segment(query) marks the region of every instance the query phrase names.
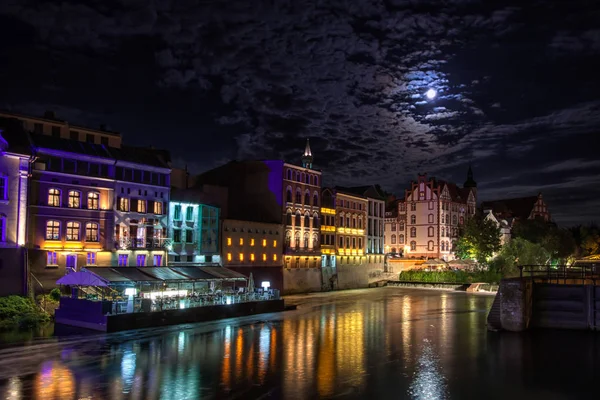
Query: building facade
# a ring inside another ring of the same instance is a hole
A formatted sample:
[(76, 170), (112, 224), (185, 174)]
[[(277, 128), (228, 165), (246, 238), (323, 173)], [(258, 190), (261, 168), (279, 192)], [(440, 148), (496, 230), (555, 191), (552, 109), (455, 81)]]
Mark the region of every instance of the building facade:
[(183, 265), (195, 265), (200, 266), (221, 265), (221, 259), (219, 251), (220, 241), (220, 209), (215, 206), (200, 203), (194, 200), (193, 196), (177, 195), (173, 192), (169, 206), (169, 225), (168, 237), (170, 242), (167, 247), (168, 253), (168, 265), (172, 266)]
[(485, 201), (481, 203), (481, 208), (484, 213), (493, 212), (496, 218), (507, 220), (511, 226), (517, 220), (528, 220), (539, 219), (547, 222), (551, 221), (551, 215), (547, 205), (541, 193), (536, 196), (532, 196), (516, 198)]
[(404, 230), (404, 226), (400, 226), (398, 215), (399, 206), (398, 201), (394, 201), (385, 213), (384, 224), (384, 253), (393, 256), (402, 255), (404, 250), (404, 243), (405, 239), (403, 234)]
[(366, 250), (367, 240), (366, 227), (368, 220), (368, 201), (366, 197), (346, 192), (336, 188), (335, 190), (336, 212), (336, 253), (338, 256), (338, 263), (345, 264), (363, 264), (366, 260)]
[(466, 219), (474, 215), (476, 210), (476, 184), (473, 179), (470, 167), (467, 179), (462, 189), (455, 184), (432, 178), (427, 178), (426, 174), (418, 176), (418, 180), (411, 183), (411, 188), (406, 190), (404, 201), (398, 202), (398, 215), (397, 234), (391, 231), (391, 242), (397, 241), (399, 248), (404, 240), (404, 257), (417, 258), (438, 258), (448, 261), (454, 259), (453, 248), (459, 234), (459, 229), (464, 223)]
[(321, 265), (323, 268), (330, 267), (335, 269), (337, 253), (336, 248), (336, 231), (337, 229), (335, 191), (330, 188), (323, 188), (321, 196), (320, 222), (321, 238)]
[(222, 220), (222, 265), (233, 270), (248, 276), (252, 273), (256, 287), (260, 287), (266, 281), (269, 287), (279, 290), (283, 290), (282, 266), (283, 258), (282, 244), (284, 228), (283, 224), (275, 224), (226, 219)]

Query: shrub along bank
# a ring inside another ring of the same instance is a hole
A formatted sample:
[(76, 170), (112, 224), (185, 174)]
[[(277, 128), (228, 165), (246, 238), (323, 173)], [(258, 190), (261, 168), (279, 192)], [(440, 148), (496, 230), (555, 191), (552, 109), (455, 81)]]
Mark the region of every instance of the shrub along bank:
[(28, 297), (18, 296), (14, 296), (0, 297), (0, 330), (11, 330), (16, 328), (23, 329), (28, 329), (37, 327), (51, 320), (58, 305), (58, 300), (60, 297), (60, 291), (54, 289), (50, 294), (37, 296), (37, 302)]
[(411, 270), (409, 271), (404, 271), (399, 274), (399, 280), (404, 281), (430, 283), (459, 283), (463, 284), (470, 283), (499, 283), (501, 278), (501, 274), (493, 271), (478, 271), (474, 272), (462, 271), (429, 271)]

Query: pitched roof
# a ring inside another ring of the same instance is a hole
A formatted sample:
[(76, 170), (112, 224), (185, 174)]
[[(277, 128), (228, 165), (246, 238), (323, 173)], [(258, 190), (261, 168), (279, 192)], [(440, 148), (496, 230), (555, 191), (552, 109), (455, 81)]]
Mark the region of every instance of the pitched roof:
[(108, 152), (108, 148), (100, 144), (98, 144), (83, 142), (62, 138), (58, 138), (51, 136), (31, 133), (30, 135), (34, 148), (43, 148), (91, 156), (107, 158), (112, 158), (111, 154)]
[(140, 164), (163, 168), (169, 168), (170, 156), (168, 151), (145, 147), (123, 146), (120, 148), (107, 148), (114, 159)]
[(352, 188), (348, 188), (339, 186), (335, 186), (334, 189), (336, 193), (344, 194), (360, 198), (366, 199), (367, 197), (362, 193), (352, 190)]
[(481, 207), (484, 211), (490, 209), (497, 215), (502, 218), (512, 218), (528, 219), (539, 196), (529, 196), (525, 197), (487, 201), (482, 202)]
[(368, 185), (364, 186), (350, 187), (344, 188), (344, 190), (349, 191), (355, 194), (357, 194), (371, 198), (384, 201), (385, 199), (382, 193), (380, 193), (374, 185)]
[(14, 153), (26, 155), (31, 155), (31, 147), (28, 134), (24, 129), (22, 122), (17, 119), (0, 117), (0, 132), (7, 144), (7, 150)]

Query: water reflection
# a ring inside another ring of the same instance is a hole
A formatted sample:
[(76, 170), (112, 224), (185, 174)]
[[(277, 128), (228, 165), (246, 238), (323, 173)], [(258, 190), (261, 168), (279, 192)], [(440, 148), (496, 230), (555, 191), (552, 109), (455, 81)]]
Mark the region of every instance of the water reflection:
[[(506, 335), (488, 334), (485, 328), (486, 311), (492, 301), (491, 297), (451, 293), (391, 289), (360, 291), (326, 297), (301, 297), (294, 300), (299, 303), (299, 311), (266, 317), (260, 322), (233, 320), (215, 324), (211, 328), (159, 329), (151, 333), (109, 335), (100, 340), (68, 340), (10, 351), (11, 365), (1, 363), (5, 353), (0, 353), (0, 399), (151, 399), (276, 398), (295, 399), (340, 397), (347, 398), (402, 398), (425, 399), (464, 398), (522, 398), (518, 395), (526, 392), (530, 399), (547, 392), (544, 387), (550, 385), (556, 393), (590, 389), (600, 351), (597, 336), (581, 335), (567, 332), (524, 335)], [(31, 354), (45, 353), (47, 361), (33, 365)], [(567, 385), (559, 376), (569, 375), (579, 383), (576, 388)], [(578, 374), (565, 370), (564, 365), (574, 365)], [(556, 343), (561, 343), (561, 347), (546, 351)]]

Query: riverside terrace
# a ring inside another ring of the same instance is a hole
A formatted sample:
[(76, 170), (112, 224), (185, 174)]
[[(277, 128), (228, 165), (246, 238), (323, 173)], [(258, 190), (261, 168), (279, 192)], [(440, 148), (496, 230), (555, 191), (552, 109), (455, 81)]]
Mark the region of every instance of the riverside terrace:
[(109, 332), (149, 327), (198, 322), (270, 312), (284, 311), (284, 303), (279, 298), (279, 292), (268, 287), (255, 289), (252, 276), (248, 279), (242, 274), (220, 267), (87, 267), (79, 271), (68, 274), (58, 280), (57, 284), (70, 287), (72, 297), (62, 297), (55, 315), (55, 323)]

